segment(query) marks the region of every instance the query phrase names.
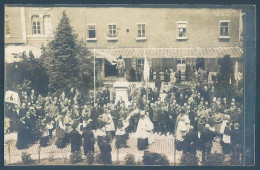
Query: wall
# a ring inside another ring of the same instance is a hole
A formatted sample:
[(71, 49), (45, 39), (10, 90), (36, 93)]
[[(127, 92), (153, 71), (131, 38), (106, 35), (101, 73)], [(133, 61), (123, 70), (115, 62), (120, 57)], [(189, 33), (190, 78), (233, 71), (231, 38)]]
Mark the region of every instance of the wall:
[[(25, 7), (25, 16), (27, 39), (27, 43), (35, 46), (39, 46), (43, 43), (46, 43), (51, 37), (44, 35), (43, 26), (43, 15), (51, 15), (52, 19), (52, 27), (54, 32), (61, 18), (62, 11), (66, 10), (72, 26), (78, 35), (78, 39), (83, 39), (87, 44), (88, 48), (145, 48), (174, 48), (199, 47), (203, 48), (212, 47), (217, 47), (234, 46), (234, 43), (239, 43), (239, 16), (240, 10), (232, 9), (207, 9), (167, 8), (125, 8), (109, 7), (105, 8), (75, 7), (68, 8), (64, 7), (45, 8), (29, 7)], [(226, 41), (221, 41), (219, 38), (219, 20), (230, 20), (230, 40)], [(187, 21), (187, 34), (188, 40), (180, 41), (176, 40), (177, 30), (177, 21)], [(41, 17), (42, 35), (36, 36), (32, 35), (31, 18), (32, 15), (40, 15)], [(112, 42), (107, 41), (108, 23), (116, 23), (118, 30), (118, 41)], [(87, 42), (87, 24), (96, 24), (96, 30), (97, 42)], [(146, 23), (146, 41), (136, 41), (137, 31), (137, 23)], [(19, 7), (9, 7), (8, 10), (16, 11)], [(11, 12), (15, 15), (19, 16), (20, 13)], [(17, 18), (12, 21), (16, 23)], [(19, 28), (11, 28), (15, 30)], [(125, 31), (129, 28), (129, 32)], [(10, 23), (11, 26), (15, 25)]]
[(5, 15), (8, 15), (9, 21), (10, 36), (5, 36), (5, 43), (25, 43), (23, 42), (22, 33), (21, 14), (21, 12), (20, 7), (14, 7), (10, 8), (5, 8)]

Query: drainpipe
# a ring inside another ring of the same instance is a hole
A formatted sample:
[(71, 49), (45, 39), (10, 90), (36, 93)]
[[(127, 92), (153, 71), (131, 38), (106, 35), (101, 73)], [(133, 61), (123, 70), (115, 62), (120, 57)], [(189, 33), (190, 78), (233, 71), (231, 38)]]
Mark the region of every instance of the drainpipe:
[(26, 33), (25, 17), (25, 14), (24, 7), (22, 7), (20, 8), (21, 14), (21, 18), (22, 32), (22, 37), (24, 44), (27, 44)]

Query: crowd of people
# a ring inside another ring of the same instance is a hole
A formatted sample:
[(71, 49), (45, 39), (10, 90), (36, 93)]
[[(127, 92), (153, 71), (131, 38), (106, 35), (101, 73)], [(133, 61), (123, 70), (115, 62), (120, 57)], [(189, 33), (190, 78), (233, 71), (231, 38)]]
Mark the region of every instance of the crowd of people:
[(161, 89), (161, 83), (156, 80), (154, 89), (144, 84), (140, 88), (133, 84), (128, 89), (129, 102), (126, 103), (121, 97), (116, 103), (115, 98), (109, 88), (98, 91), (95, 97), (93, 91), (86, 100), (80, 91), (72, 88), (69, 92), (44, 97), (34, 91), (24, 91), (20, 94), (21, 106), (6, 103), (6, 117), (9, 118), (9, 126), (6, 130), (6, 133), (13, 132), (17, 132), (17, 139), (16, 148), (21, 149), (27, 148), (32, 144), (39, 141), (42, 147), (48, 146), (53, 140), (58, 148), (64, 148), (71, 142), (71, 152), (80, 151), (83, 144), (84, 155), (96, 152), (94, 145), (98, 144), (102, 159), (105, 164), (111, 164), (111, 144), (114, 139), (116, 148), (129, 147), (127, 141), (129, 138), (129, 133), (135, 133), (138, 141), (136, 146), (140, 151), (149, 148), (149, 144), (154, 143), (154, 134), (167, 136), (171, 135), (175, 136), (175, 146), (177, 150), (196, 154), (197, 149), (202, 151), (202, 159), (204, 162), (209, 154), (221, 151), (221, 152), (232, 155), (232, 160), (241, 161), (242, 157), (243, 141), (243, 134), (242, 130), (243, 124), (243, 104), (234, 98), (217, 98), (215, 92), (213, 84), (209, 83), (206, 78), (198, 82), (195, 81), (185, 86), (176, 84), (168, 91)]

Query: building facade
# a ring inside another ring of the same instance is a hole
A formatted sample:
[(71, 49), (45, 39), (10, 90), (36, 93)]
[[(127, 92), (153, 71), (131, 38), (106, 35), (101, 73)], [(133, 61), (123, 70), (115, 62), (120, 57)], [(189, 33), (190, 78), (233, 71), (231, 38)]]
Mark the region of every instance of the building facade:
[[(166, 8), (116, 7), (58, 7), (23, 7), (7, 6), (5, 9), (5, 45), (21, 44), (40, 48), (42, 44), (45, 44), (51, 39), (65, 9), (71, 21), (71, 25), (78, 35), (78, 38), (86, 42), (87, 47), (92, 51), (96, 50), (115, 57), (122, 55), (125, 60), (127, 70), (130, 70), (133, 66), (134, 70), (143, 69), (145, 55), (148, 59), (149, 65), (152, 70), (162, 72), (167, 68), (172, 69), (174, 72), (179, 67), (188, 65), (202, 68), (206, 68), (211, 72), (216, 72), (221, 59), (225, 54), (229, 54), (234, 60), (235, 73), (243, 71), (243, 13), (241, 9), (200, 8)], [(100, 75), (102, 79), (112, 76), (116, 76), (116, 68), (108, 62), (103, 55), (96, 53), (96, 58), (102, 61), (102, 71)]]

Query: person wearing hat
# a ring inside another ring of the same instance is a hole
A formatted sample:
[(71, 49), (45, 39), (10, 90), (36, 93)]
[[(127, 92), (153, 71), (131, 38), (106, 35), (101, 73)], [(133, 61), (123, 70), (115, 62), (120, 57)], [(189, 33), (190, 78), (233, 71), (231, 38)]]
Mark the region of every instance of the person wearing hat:
[[(234, 128), (231, 132), (231, 142), (232, 150), (231, 161), (235, 163), (235, 165), (238, 165), (240, 161), (241, 163), (243, 160), (243, 141), (244, 139), (242, 130), (240, 130), (240, 125), (238, 123), (234, 123)], [(240, 160), (240, 156), (242, 159), (242, 160)]]
[(202, 105), (199, 105), (198, 108), (197, 115), (197, 119), (195, 118), (197, 121), (198, 131), (200, 132), (204, 131), (206, 122), (207, 122), (208, 118), (208, 116), (205, 110), (204, 110)]
[(90, 119), (90, 115), (91, 117), (90, 112), (90, 111), (87, 105), (84, 105), (81, 113), (82, 119)]
[(223, 122), (224, 117), (222, 113), (218, 112), (214, 113), (212, 117), (215, 122), (214, 127), (215, 127), (215, 131), (218, 133), (220, 133), (221, 126)]
[(95, 141), (94, 134), (91, 129), (91, 124), (88, 123), (85, 128), (83, 128), (82, 136), (83, 140), (84, 144), (83, 142), (84, 155), (87, 156), (90, 152), (93, 153), (94, 153), (94, 147)]

